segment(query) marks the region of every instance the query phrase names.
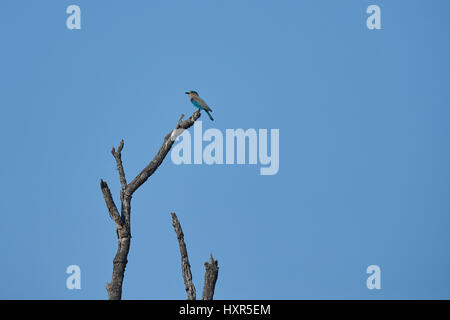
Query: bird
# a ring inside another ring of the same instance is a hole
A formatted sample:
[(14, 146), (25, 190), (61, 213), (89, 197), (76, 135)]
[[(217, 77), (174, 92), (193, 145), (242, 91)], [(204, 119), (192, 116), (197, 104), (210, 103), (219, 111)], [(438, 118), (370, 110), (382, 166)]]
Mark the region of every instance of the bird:
[(215, 121), (214, 120), (210, 113), (212, 110), (206, 103), (198, 94), (196, 91), (191, 90), (184, 93), (187, 94), (188, 94), (191, 102), (194, 106), (201, 110), (204, 110), (208, 115), (211, 121)]

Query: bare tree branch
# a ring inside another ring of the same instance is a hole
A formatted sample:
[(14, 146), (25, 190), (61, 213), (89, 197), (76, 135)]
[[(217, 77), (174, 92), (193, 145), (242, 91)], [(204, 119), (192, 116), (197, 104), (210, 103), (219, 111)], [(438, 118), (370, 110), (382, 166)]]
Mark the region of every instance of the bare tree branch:
[(116, 206), (113, 199), (109, 188), (106, 182), (102, 180), (101, 179), (100, 184), (101, 188), (108, 210), (110, 216), (115, 222), (118, 229), (122, 228), (122, 224), (120, 216)]
[(130, 220), (131, 206), (131, 199), (133, 194), (156, 170), (163, 161), (170, 150), (177, 137), (185, 130), (192, 126), (196, 120), (200, 117), (200, 112), (198, 109), (193, 115), (183, 122), (184, 114), (180, 118), (175, 129), (165, 136), (163, 143), (155, 157), (129, 185), (127, 183), (121, 157), (121, 153), (125, 142), (122, 139), (117, 150), (113, 147), (111, 152), (115, 159), (122, 188), (120, 193), (121, 207), (121, 213), (120, 215), (114, 202), (109, 187), (102, 179), (100, 185), (110, 215), (116, 223), (116, 231), (119, 239), (117, 252), (113, 261), (113, 272), (111, 282), (106, 285), (109, 300), (120, 300), (122, 296), (122, 288), (125, 270), (127, 263), (127, 257), (129, 252), (131, 236)]
[(196, 292), (195, 287), (193, 283), (190, 264), (186, 247), (184, 240), (184, 235), (181, 226), (175, 213), (172, 211), (172, 223), (178, 239), (180, 249), (182, 270), (183, 277), (185, 285), (185, 289), (187, 293), (187, 300), (196, 300)]
[(202, 296), (202, 300), (213, 300), (214, 290), (215, 292), (215, 286), (218, 276), (218, 261), (213, 258), (212, 254), (210, 254), (210, 258), (209, 262), (205, 262), (205, 270), (206, 268), (205, 275), (204, 286)]
[(122, 162), (121, 157), (121, 152), (123, 148), (124, 144), (124, 140), (122, 139), (118, 148), (117, 152), (116, 152), (114, 147), (113, 147), (111, 152), (114, 157), (116, 161), (116, 165), (119, 173), (120, 180), (122, 187), (122, 191), (125, 191), (127, 184), (124, 171)]
[(200, 110), (196, 110), (193, 115), (183, 122), (182, 120), (185, 115), (182, 115), (175, 129), (173, 130), (165, 136), (163, 143), (159, 150), (151, 162), (129, 183), (127, 187), (127, 192), (131, 195), (154, 173), (161, 164), (178, 136), (185, 130), (191, 127), (194, 123), (200, 116)]

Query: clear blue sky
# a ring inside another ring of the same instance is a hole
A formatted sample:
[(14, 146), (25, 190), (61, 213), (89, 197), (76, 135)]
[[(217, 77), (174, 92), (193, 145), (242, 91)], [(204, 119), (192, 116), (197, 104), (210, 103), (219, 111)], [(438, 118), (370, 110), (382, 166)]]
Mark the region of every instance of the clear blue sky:
[[(214, 109), (215, 123), (202, 116), (203, 129), (280, 128), (280, 170), (276, 176), (261, 176), (255, 165), (173, 165), (169, 156), (156, 173), (135, 194), (132, 201), (132, 243), (125, 277), (123, 299), (185, 299), (178, 247), (169, 212), (176, 211), (184, 230), (195, 284), (200, 294), (203, 286), (204, 264), (211, 252), (219, 260), (220, 271), (215, 294), (216, 299), (309, 299), (450, 298), (450, 125), (450, 2), (445, 0), (419, 1), (348, 0), (270, 1), (161, 1), (35, 1), (1, 0), (0, 5), (0, 150), (1, 273), (0, 299), (106, 299), (105, 284), (111, 280), (112, 262), (117, 246), (114, 222), (110, 219), (98, 184), (101, 177), (109, 183), (117, 203), (120, 185), (111, 149), (124, 139), (123, 162), (129, 181), (152, 159), (166, 133), (174, 127), (181, 113), (189, 115), (195, 110), (183, 92), (196, 89)], [(369, 31), (366, 26), (366, 7), (372, 3), (382, 7), (382, 30)], [(72, 3), (82, 7), (82, 30), (66, 29), (66, 7)], [(66, 267), (73, 264), (81, 266), (82, 290), (66, 290)], [(366, 268), (373, 264), (381, 266), (381, 290), (366, 289)]]

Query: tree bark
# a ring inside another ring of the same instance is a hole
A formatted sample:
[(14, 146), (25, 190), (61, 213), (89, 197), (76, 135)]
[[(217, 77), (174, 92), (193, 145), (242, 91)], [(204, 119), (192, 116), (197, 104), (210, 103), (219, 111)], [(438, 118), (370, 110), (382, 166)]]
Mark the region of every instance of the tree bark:
[(218, 261), (213, 258), (212, 254), (210, 254), (210, 258), (209, 262), (205, 262), (205, 270), (206, 268), (205, 274), (204, 287), (203, 289), (202, 300), (213, 300), (214, 293), (215, 289), (215, 285), (218, 277)]
[(116, 161), (116, 166), (118, 171), (121, 184), (120, 201), (121, 199), (121, 212), (119, 213), (112, 197), (111, 192), (106, 182), (100, 180), (100, 185), (109, 214), (116, 224), (116, 232), (119, 240), (117, 252), (113, 261), (113, 272), (111, 282), (106, 285), (109, 300), (120, 300), (122, 297), (122, 288), (126, 265), (128, 261), (127, 259), (130, 247), (131, 235), (130, 220), (132, 195), (159, 167), (170, 150), (177, 137), (185, 130), (191, 127), (200, 116), (200, 110), (196, 110), (187, 120), (183, 121), (184, 114), (181, 116), (175, 128), (165, 136), (163, 143), (155, 156), (149, 164), (128, 184), (126, 179), (121, 157), (121, 153), (125, 142), (121, 141), (117, 151), (113, 147), (111, 152)]
[(185, 285), (185, 289), (187, 294), (187, 300), (196, 300), (196, 292), (195, 287), (193, 283), (191, 271), (191, 267), (190, 265), (186, 247), (184, 240), (184, 235), (181, 226), (175, 213), (171, 213), (172, 217), (172, 223), (178, 239), (181, 257), (182, 273)]

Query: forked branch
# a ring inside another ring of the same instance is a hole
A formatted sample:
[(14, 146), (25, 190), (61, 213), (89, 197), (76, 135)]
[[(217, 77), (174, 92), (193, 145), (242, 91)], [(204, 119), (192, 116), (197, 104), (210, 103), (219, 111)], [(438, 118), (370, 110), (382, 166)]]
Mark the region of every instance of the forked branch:
[(120, 300), (122, 296), (122, 287), (125, 269), (127, 264), (127, 258), (130, 246), (131, 234), (130, 225), (131, 199), (133, 194), (159, 167), (170, 150), (177, 137), (185, 130), (191, 127), (200, 116), (200, 111), (198, 110), (190, 117), (183, 122), (184, 115), (181, 116), (175, 128), (171, 132), (166, 135), (162, 144), (154, 158), (136, 177), (131, 183), (127, 184), (121, 156), (125, 141), (121, 140), (120, 144), (116, 151), (113, 146), (111, 152), (115, 160), (121, 184), (120, 201), (121, 199), (121, 209), (120, 214), (115, 204), (109, 188), (106, 182), (101, 179), (100, 185), (105, 202), (110, 216), (115, 222), (117, 235), (119, 239), (117, 252), (113, 262), (113, 272), (111, 282), (106, 285), (106, 289), (110, 300)]

